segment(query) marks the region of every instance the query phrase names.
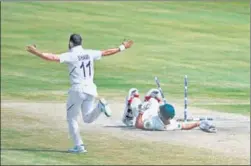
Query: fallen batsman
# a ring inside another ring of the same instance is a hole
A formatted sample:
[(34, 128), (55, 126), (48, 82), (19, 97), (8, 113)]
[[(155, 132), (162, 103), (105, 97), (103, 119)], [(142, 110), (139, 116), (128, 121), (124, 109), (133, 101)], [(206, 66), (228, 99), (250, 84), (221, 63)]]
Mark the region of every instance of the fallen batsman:
[(200, 121), (184, 122), (178, 122), (174, 119), (175, 115), (175, 108), (170, 104), (164, 104), (159, 89), (150, 89), (145, 96), (143, 103), (140, 98), (138, 89), (134, 88), (131, 88), (128, 93), (125, 103), (125, 108), (122, 120), (126, 126), (135, 127), (139, 129), (148, 130), (156, 130), (160, 131), (173, 130), (190, 130), (199, 127), (203, 131), (212, 133), (216, 133), (216, 127), (211, 124), (212, 122), (205, 120)]

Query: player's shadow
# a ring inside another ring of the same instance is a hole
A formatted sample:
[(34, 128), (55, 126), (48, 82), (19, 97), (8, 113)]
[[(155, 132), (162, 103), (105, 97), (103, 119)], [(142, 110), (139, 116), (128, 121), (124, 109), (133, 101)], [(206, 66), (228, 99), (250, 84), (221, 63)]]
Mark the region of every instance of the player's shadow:
[[(107, 128), (112, 128), (116, 129), (117, 128), (118, 129), (130, 131), (142, 132), (146, 133), (144, 132), (151, 132), (154, 130), (145, 130), (139, 129), (135, 127), (130, 127), (123, 125), (105, 125), (107, 126), (103, 126)], [(159, 131), (155, 130), (154, 132), (162, 132), (164, 131)]]
[(108, 128), (116, 128), (124, 130), (138, 130), (138, 129), (134, 127), (130, 127), (123, 125), (107, 125), (103, 127)]
[(59, 153), (67, 153), (67, 151), (60, 150), (46, 149), (39, 149), (25, 148), (1, 148), (1, 152), (6, 151), (18, 151), (33, 152), (53, 152), (56, 153), (54, 152)]
[[(138, 129), (134, 127), (130, 127), (123, 125), (105, 125), (107, 126), (102, 126), (106, 128), (111, 128), (125, 130), (130, 131), (134, 130), (132, 131), (143, 132), (150, 132), (155, 131), (153, 132), (158, 132), (162, 133), (164, 131), (150, 130), (146, 130)], [(188, 130), (183, 131), (185, 130), (178, 130), (168, 131), (170, 134), (170, 132), (174, 132), (175, 131), (177, 133), (181, 132), (183, 133), (187, 132), (202, 131), (198, 128), (194, 128), (196, 129)]]

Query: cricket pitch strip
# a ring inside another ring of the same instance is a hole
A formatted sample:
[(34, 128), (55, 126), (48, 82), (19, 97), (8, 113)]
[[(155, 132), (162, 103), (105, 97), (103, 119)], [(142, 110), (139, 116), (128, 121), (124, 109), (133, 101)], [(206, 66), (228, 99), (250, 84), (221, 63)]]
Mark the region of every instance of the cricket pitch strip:
[[(108, 101), (113, 112), (112, 117), (108, 118), (102, 115), (92, 124), (85, 124), (80, 121), (80, 129), (89, 132), (108, 133), (119, 138), (134, 140), (132, 139), (142, 139), (150, 142), (153, 141), (161, 141), (166, 143), (201, 148), (205, 148), (215, 152), (219, 152), (225, 155), (251, 159), (250, 158), (250, 117), (237, 114), (225, 113), (195, 108), (190, 108), (193, 116), (207, 115), (214, 118), (214, 123), (217, 128), (217, 133), (206, 133), (196, 128), (196, 129), (185, 131), (178, 130), (174, 131), (145, 131), (137, 129), (125, 127), (121, 121), (124, 107), (124, 102)], [(50, 120), (64, 130), (67, 130), (66, 112), (64, 103), (54, 102), (35, 102), (2, 100), (2, 109), (13, 109), (18, 110), (17, 114), (25, 114), (28, 116), (38, 117), (42, 120)], [(182, 118), (183, 116), (183, 107), (175, 105), (177, 113), (177, 117)], [(52, 126), (52, 123), (47, 124)]]

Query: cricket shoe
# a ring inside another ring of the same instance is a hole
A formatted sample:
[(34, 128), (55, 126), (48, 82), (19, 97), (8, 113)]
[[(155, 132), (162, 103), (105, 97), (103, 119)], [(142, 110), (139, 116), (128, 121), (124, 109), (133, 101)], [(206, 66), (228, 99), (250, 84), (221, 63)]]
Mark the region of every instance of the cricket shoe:
[(84, 146), (85, 145), (78, 145), (76, 146), (75, 146), (67, 151), (70, 153), (87, 153), (87, 151)]
[(99, 106), (101, 107), (99, 107), (102, 113), (103, 111), (104, 113), (107, 117), (111, 117), (112, 113), (112, 112), (108, 104), (105, 99), (104, 100), (103, 98), (99, 100)]
[(129, 127), (133, 127), (134, 123), (133, 125), (133, 119), (131, 119), (123, 118), (122, 122), (127, 126)]
[(212, 133), (216, 133), (217, 131), (216, 127), (213, 125), (207, 120), (203, 120), (200, 122), (200, 126), (199, 126), (202, 131)]
[(145, 96), (145, 101), (148, 101), (152, 98), (154, 98), (160, 103), (162, 100), (161, 94), (159, 90), (157, 89), (150, 89)]
[(139, 98), (139, 91), (135, 88), (131, 88), (128, 93), (128, 96), (126, 97), (125, 106), (124, 114), (122, 120), (123, 123), (127, 126), (133, 126), (134, 117), (136, 116), (138, 107), (141, 102)]
[(135, 97), (139, 97), (139, 93), (138, 89), (134, 88), (131, 88), (128, 93), (127, 99), (128, 101), (133, 98)]

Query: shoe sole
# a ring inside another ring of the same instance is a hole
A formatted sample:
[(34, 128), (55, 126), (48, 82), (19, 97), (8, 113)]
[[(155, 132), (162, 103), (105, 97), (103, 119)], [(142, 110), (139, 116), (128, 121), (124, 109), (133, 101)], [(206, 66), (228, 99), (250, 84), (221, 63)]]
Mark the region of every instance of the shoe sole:
[(87, 153), (87, 151), (75, 152), (69, 152), (68, 150), (68, 153), (76, 154)]
[(215, 128), (211, 128), (208, 130), (204, 129), (200, 129), (203, 131), (209, 133), (216, 133), (217, 131), (217, 129)]
[(67, 152), (70, 153), (76, 153), (74, 154), (79, 153), (87, 153), (87, 150), (79, 151), (72, 151), (68, 150)]
[[(100, 99), (100, 103), (101, 103), (103, 107), (107, 107), (105, 106), (108, 105), (106, 101), (104, 99)], [(105, 112), (102, 108), (102, 112), (104, 112), (104, 113), (107, 117), (111, 117), (111, 112), (109, 115), (105, 109)]]

